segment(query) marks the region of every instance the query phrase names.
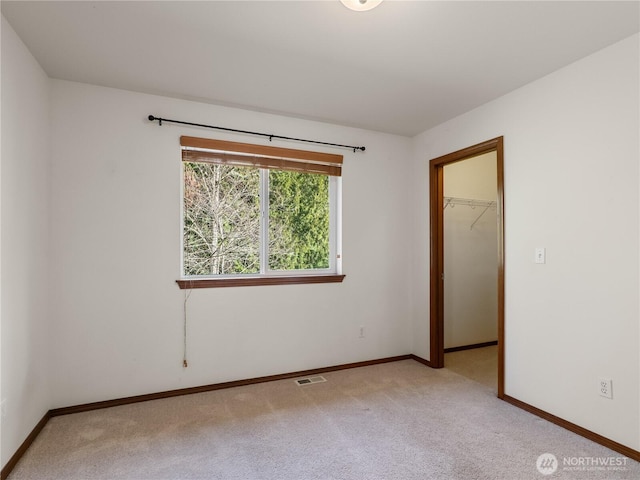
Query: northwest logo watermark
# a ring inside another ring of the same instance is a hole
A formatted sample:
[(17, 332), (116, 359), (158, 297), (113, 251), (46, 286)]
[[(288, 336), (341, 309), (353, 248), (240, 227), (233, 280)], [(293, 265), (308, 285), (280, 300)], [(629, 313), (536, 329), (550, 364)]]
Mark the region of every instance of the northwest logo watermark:
[(563, 457), (561, 463), (556, 456), (550, 453), (544, 453), (537, 458), (536, 465), (539, 472), (544, 475), (550, 475), (554, 473), (559, 469), (563, 471), (622, 471), (626, 470), (628, 458), (624, 457), (589, 457), (583, 456)]
[(539, 472), (544, 475), (548, 475), (553, 474), (557, 470), (558, 466), (558, 461), (554, 454), (548, 453), (544, 453), (538, 457), (536, 462), (536, 466)]

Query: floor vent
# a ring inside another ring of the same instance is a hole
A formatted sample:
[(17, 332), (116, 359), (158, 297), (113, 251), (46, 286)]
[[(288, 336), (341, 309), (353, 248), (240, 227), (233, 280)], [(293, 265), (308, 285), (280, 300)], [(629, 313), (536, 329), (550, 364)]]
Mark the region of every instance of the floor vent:
[(300, 386), (310, 384), (317, 383), (326, 382), (325, 378), (321, 376), (312, 376), (314, 377), (309, 377), (295, 380), (295, 383)]

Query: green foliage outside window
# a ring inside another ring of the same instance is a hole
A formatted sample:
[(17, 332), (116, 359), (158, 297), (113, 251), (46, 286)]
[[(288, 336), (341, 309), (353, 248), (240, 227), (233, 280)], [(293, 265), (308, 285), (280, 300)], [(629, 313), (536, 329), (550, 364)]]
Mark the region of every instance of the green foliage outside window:
[[(184, 162), (184, 228), (183, 232), (184, 254), (184, 275), (189, 276), (260, 273), (260, 169), (249, 167)], [(272, 270), (294, 270), (321, 269), (329, 267), (329, 179), (327, 175), (271, 170), (264, 173), (269, 175), (269, 191), (268, 268)]]
[(270, 170), (269, 175), (269, 268), (273, 270), (318, 269), (329, 268), (329, 179), (326, 175)]

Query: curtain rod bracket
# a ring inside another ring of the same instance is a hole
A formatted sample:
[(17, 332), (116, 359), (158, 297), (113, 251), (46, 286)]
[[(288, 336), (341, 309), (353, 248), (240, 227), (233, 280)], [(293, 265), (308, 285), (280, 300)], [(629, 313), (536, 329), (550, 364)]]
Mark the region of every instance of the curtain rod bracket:
[(158, 121), (159, 126), (161, 126), (163, 121), (171, 123), (193, 126), (200, 127), (245, 134), (253, 135), (257, 136), (268, 137), (270, 142), (275, 138), (285, 140), (295, 141), (335, 147), (353, 149), (354, 153), (359, 150), (365, 152), (365, 146), (356, 146), (332, 143), (284, 136), (244, 130), (221, 127), (211, 125), (188, 122), (163, 118), (152, 115), (148, 115), (148, 121)]

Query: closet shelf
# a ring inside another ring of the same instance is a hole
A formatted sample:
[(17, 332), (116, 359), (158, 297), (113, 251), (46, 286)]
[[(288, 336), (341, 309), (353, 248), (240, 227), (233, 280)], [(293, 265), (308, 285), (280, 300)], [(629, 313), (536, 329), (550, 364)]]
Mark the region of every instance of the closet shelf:
[(470, 230), (472, 230), (474, 226), (479, 220), (486, 212), (490, 208), (496, 208), (497, 204), (496, 201), (489, 201), (485, 200), (471, 199), (455, 197), (444, 197), (444, 205), (443, 210), (450, 206), (453, 208), (457, 205), (461, 205), (471, 207), (473, 210), (477, 207), (483, 208), (482, 212), (481, 212), (470, 226)]
[(471, 199), (455, 197), (444, 197), (444, 209), (446, 209), (448, 205), (454, 206), (459, 205), (463, 205), (468, 206), (473, 208), (478, 207), (492, 207), (496, 206), (496, 201), (489, 201), (485, 200)]

